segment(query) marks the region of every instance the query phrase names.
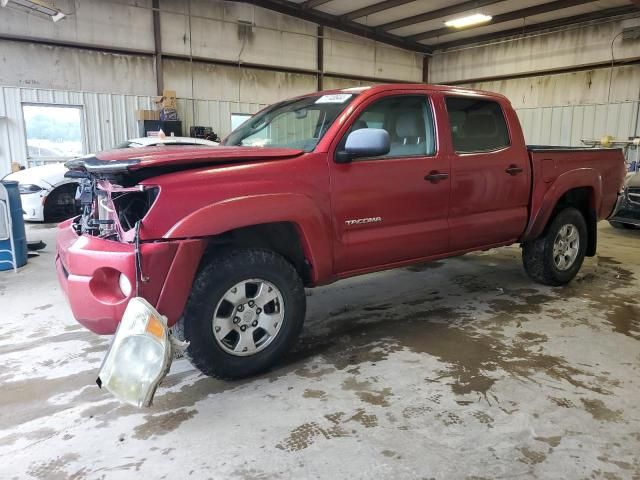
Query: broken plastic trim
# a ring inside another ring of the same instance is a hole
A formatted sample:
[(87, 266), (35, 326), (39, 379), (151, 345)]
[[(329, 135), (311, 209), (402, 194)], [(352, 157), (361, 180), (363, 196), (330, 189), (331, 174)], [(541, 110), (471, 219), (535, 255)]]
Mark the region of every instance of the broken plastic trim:
[(135, 251), (135, 267), (136, 277), (135, 282), (136, 296), (140, 295), (139, 294), (139, 283), (141, 282), (146, 283), (149, 279), (149, 277), (144, 276), (142, 269), (142, 258), (140, 246), (140, 239), (139, 232), (142, 221), (137, 221), (135, 227), (134, 245)]
[(101, 160), (94, 155), (88, 155), (70, 160), (65, 163), (65, 167), (73, 171), (83, 171), (96, 174), (110, 174), (128, 171), (131, 167), (140, 163), (142, 159), (113, 160), (115, 161)]

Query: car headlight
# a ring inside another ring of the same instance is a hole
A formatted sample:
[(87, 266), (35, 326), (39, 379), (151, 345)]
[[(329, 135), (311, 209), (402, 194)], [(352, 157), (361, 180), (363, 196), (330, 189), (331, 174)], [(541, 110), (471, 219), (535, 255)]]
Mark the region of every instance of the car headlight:
[(25, 194), (36, 193), (42, 190), (43, 190), (43, 188), (37, 185), (33, 184), (27, 184), (19, 183), (18, 187), (20, 195), (21, 194)]
[(172, 350), (166, 318), (158, 313), (147, 301), (139, 297), (134, 297), (129, 302), (100, 370), (97, 382), (100, 387), (104, 386), (120, 400), (138, 407), (150, 405), (158, 385), (168, 372), (172, 357)]

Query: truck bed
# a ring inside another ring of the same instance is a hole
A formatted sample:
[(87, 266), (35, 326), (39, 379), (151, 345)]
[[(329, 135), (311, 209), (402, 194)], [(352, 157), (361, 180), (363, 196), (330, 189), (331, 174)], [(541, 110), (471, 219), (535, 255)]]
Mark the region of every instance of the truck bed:
[(565, 192), (574, 189), (586, 189), (593, 202), (590, 207), (595, 220), (603, 220), (611, 214), (617, 200), (617, 196), (625, 174), (624, 156), (621, 149), (581, 147), (543, 146), (528, 146), (527, 148), (531, 163), (532, 173), (531, 218), (523, 239), (534, 238), (540, 234), (552, 212), (557, 199), (553, 191)]

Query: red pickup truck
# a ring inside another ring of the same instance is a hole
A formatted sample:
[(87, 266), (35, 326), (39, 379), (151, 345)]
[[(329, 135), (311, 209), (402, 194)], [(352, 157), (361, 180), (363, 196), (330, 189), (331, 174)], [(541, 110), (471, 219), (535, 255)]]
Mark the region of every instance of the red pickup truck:
[(584, 257), (596, 254), (596, 223), (612, 215), (626, 174), (621, 150), (526, 146), (515, 110), (502, 95), (453, 87), (399, 84), (318, 92), (278, 103), (259, 112), (228, 136), (220, 147), (181, 147), (107, 151), (68, 162), (71, 175), (81, 179), (80, 196), (84, 214), (59, 225), (56, 262), (59, 279), (78, 321), (97, 334), (114, 334), (131, 297), (142, 297), (165, 318), (174, 335), (189, 342), (186, 355), (205, 374), (227, 379), (247, 376), (268, 368), (290, 348), (302, 328), (305, 315), (305, 289), (356, 275), (513, 244), (522, 245), (524, 267), (533, 280), (555, 287), (569, 282), (579, 271)]

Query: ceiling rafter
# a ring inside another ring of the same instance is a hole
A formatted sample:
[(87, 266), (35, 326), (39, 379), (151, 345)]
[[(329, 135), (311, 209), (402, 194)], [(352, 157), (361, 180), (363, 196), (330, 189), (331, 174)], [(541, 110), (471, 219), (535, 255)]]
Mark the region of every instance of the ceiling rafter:
[(344, 20), (352, 20), (363, 17), (371, 15), (403, 5), (409, 3), (416, 1), (414, 0), (387, 0), (377, 3), (345, 13), (340, 18)]
[(504, 1), (506, 0), (473, 0), (458, 4), (406, 18), (379, 25), (375, 28), (382, 30), (387, 31), (404, 27), (428, 21), (433, 20), (460, 13), (464, 13), (479, 8)]
[(559, 19), (552, 21), (539, 23), (512, 29), (495, 32), (488, 34), (453, 41), (430, 45), (435, 50), (441, 50), (481, 43), (489, 42), (510, 37), (535, 33), (549, 29), (583, 23), (591, 21), (637, 13), (638, 11), (634, 6), (624, 6), (622, 7), (617, 7)]
[(555, 1), (505, 13), (494, 16), (490, 22), (472, 26), (461, 29), (457, 29), (446, 27), (425, 32), (419, 34), (406, 37), (405, 38), (418, 42), (426, 39), (433, 38), (461, 31), (468, 31), (473, 29), (520, 19), (532, 16), (551, 12), (562, 9), (585, 4), (586, 3), (591, 3), (598, 0), (557, 0)]
[(330, 2), (334, 0), (307, 0), (301, 4), (302, 8), (311, 9), (315, 8), (322, 5)]
[(284, 0), (230, 0), (238, 2), (250, 4), (304, 20), (320, 25), (393, 46), (403, 49), (426, 54), (432, 53), (429, 46), (395, 35), (372, 28), (353, 21), (342, 21), (339, 17), (320, 11), (303, 7), (297, 4)]

